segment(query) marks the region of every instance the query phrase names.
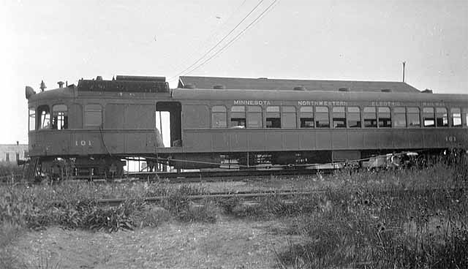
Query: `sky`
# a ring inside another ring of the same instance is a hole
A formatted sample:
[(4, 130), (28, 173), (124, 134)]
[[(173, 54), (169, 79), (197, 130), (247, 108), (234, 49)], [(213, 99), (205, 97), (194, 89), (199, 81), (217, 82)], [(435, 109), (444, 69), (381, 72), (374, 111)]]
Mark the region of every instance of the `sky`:
[(27, 101), (24, 94), (25, 85), (32, 86), (37, 92), (42, 79), (50, 90), (57, 87), (58, 80), (74, 84), (81, 78), (90, 79), (99, 75), (108, 80), (117, 75), (136, 75), (165, 76), (175, 88), (178, 75), (240, 77), (257, 78), (392, 81), (402, 81), (402, 62), (406, 62), (406, 82), (420, 90), (430, 89), (437, 93), (468, 93), (468, 1), (461, 0), (269, 0), (141, 0), (63, 1), (59, 0), (23, 1), (0, 0), (0, 31), (2, 38), (0, 45), (0, 75), (2, 87), (0, 91), (0, 144), (27, 143)]

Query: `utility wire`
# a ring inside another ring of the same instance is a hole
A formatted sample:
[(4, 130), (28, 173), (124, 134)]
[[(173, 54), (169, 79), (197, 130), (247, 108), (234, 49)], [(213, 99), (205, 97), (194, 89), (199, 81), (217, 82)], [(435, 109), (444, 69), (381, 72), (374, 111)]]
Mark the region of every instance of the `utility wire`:
[[(238, 34), (226, 44), (219, 50), (218, 51), (203, 62), (190, 71), (189, 71), (184, 74), (189, 74), (206, 64), (209, 61), (218, 55), (226, 49), (235, 41), (240, 38), (240, 36), (253, 26), (260, 21), (260, 19), (264, 17), (264, 15), (271, 11), (273, 6), (277, 3), (278, 0), (274, 0), (260, 15), (245, 28)], [(190, 67), (183, 71), (184, 72), (190, 68)]]
[[(199, 45), (196, 50), (197, 51), (195, 55), (199, 55), (203, 52), (202, 48), (204, 47), (208, 47), (209, 44), (212, 39), (219, 34), (222, 28), (233, 18), (234, 14), (238, 13), (238, 12), (244, 5), (247, 1), (248, 0), (243, 0), (243, 2), (229, 15), (228, 19), (224, 20), (224, 22), (218, 28), (211, 32), (211, 33), (208, 38), (205, 39), (202, 43), (202, 45)], [(182, 69), (184, 65), (188, 64), (189, 60), (187, 59), (183, 64), (179, 64), (176, 69)], [(174, 76), (171, 76), (169, 80), (175, 79), (178, 75)]]
[[(170, 80), (183, 74), (201, 61), (222, 43), (225, 39), (241, 25), (265, 0), (260, 0), (260, 1), (242, 20), (228, 33), (219, 41), (209, 50), (202, 56), (196, 61), (191, 65), (180, 72), (176, 75), (171, 77)], [(275, 0), (276, 3), (277, 0)]]

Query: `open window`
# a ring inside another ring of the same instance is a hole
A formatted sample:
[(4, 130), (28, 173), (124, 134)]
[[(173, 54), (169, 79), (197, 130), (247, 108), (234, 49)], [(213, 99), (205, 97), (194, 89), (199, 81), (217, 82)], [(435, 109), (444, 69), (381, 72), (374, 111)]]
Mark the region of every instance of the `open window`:
[(348, 112), (348, 127), (351, 128), (360, 128), (361, 126), (361, 119), (360, 108), (358, 107), (349, 107), (347, 108)]
[(52, 118), (52, 129), (59, 130), (63, 130), (68, 129), (68, 111), (67, 106), (63, 104), (58, 104), (60, 105), (54, 105), (52, 111), (53, 109)]
[(38, 124), (38, 129), (49, 129), (51, 128), (50, 117), (50, 110), (48, 105), (42, 105), (38, 107), (38, 117), (39, 115)]
[(314, 118), (313, 107), (310, 106), (300, 107), (300, 127), (303, 128), (313, 128), (314, 126)]
[(266, 109), (266, 128), (281, 128), (281, 122), (280, 111), (280, 107), (278, 106), (268, 106)]
[(378, 107), (378, 111), (377, 109), (378, 115), (378, 127), (381, 128), (392, 127), (392, 125), (390, 109), (389, 107)]
[(376, 108), (374, 107), (364, 107), (364, 127), (371, 128), (376, 128), (377, 126), (377, 121)]
[(451, 111), (451, 126), (454, 127), (461, 127), (462, 125), (462, 121), (461, 112), (460, 108), (452, 108)]
[(426, 127), (435, 127), (435, 119), (434, 108), (432, 107), (424, 107), (423, 110), (423, 126)]
[(231, 119), (230, 123), (231, 128), (245, 128), (246, 124), (246, 117), (245, 106), (232, 106), (231, 109)]
[(448, 127), (448, 116), (447, 109), (442, 107), (438, 107), (437, 109), (436, 107), (436, 126), (439, 127)]
[(181, 122), (181, 104), (178, 102), (158, 102), (156, 105), (156, 124), (155, 128), (156, 136), (159, 141), (157, 141), (157, 147), (182, 147)]
[(315, 109), (315, 115), (316, 127), (319, 128), (329, 128), (330, 126), (329, 114), (329, 110), (328, 107), (321, 106), (317, 106)]
[(333, 114), (332, 120), (333, 118), (333, 127), (336, 128), (346, 128), (346, 120), (345, 107), (333, 107), (332, 110), (333, 112), (332, 116)]

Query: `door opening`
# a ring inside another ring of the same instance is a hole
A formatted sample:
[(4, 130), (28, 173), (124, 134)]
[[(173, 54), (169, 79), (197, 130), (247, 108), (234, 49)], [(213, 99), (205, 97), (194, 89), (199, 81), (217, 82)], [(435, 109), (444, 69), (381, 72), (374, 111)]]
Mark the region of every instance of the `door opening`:
[(156, 120), (155, 124), (156, 129), (159, 134), (157, 144), (158, 147), (182, 147), (181, 124), (181, 104), (178, 102), (158, 102), (156, 105)]

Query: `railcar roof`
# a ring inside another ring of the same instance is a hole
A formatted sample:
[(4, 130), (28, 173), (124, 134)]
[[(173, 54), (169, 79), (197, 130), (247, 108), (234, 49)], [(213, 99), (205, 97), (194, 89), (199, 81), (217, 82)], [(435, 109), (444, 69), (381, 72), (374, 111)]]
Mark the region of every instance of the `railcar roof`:
[(252, 90), (238, 89), (174, 89), (172, 92), (172, 98), (180, 100), (278, 100), (282, 101), (311, 100), (318, 100), (353, 101), (357, 102), (362, 101), (396, 101), (419, 102), (452, 102), (468, 104), (468, 95), (462, 94), (450, 94), (414, 93), (373, 92), (330, 92), (318, 91), (270, 90), (270, 91), (251, 89)]
[(202, 89), (210, 89), (216, 86), (222, 86), (226, 89), (241, 89), (272, 90), (291, 90), (297, 87), (302, 87), (307, 91), (339, 91), (339, 89), (346, 89), (353, 92), (380, 92), (383, 90), (389, 90), (393, 92), (419, 93), (420, 91), (408, 84), (403, 82), (371, 81), (348, 81), (326, 80), (309, 80), (287, 79), (250, 78), (216, 77), (182, 76), (179, 79), (178, 87), (183, 88), (189, 85)]

